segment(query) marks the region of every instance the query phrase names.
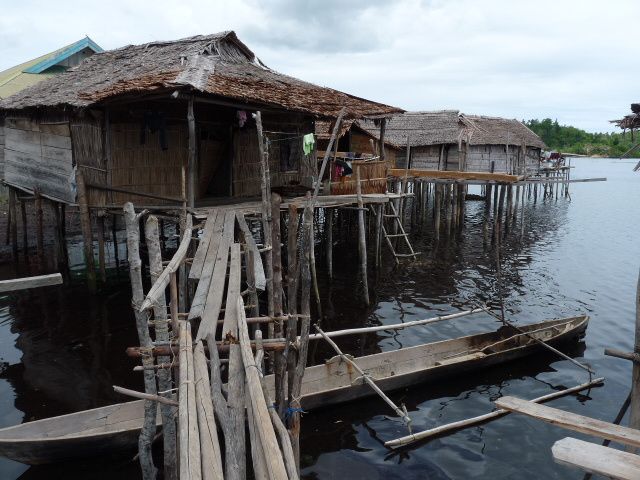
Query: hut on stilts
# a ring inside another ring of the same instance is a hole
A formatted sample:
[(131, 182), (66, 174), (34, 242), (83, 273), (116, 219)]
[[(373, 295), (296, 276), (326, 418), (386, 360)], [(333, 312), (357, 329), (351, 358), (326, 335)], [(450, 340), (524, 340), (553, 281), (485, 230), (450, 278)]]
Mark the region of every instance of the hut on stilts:
[[(304, 82), (269, 69), (231, 31), (217, 34), (127, 47), (95, 55), (61, 75), (0, 101), (4, 139), (3, 181), (10, 189), (11, 240), (17, 250), (15, 234), (17, 193), (51, 205), (57, 212), (59, 239), (63, 245), (65, 207), (79, 209), (89, 284), (95, 289), (94, 234), (98, 241), (98, 272), (105, 278), (105, 223), (112, 222), (113, 244), (118, 224), (126, 226), (127, 252), (139, 345), (128, 352), (141, 359), (145, 393), (116, 388), (120, 393), (145, 399), (144, 423), (139, 440), (139, 457), (144, 479), (153, 479), (158, 471), (151, 454), (158, 405), (162, 422), (165, 478), (242, 478), (251, 469), (257, 478), (299, 478), (300, 387), (306, 364), (307, 340), (311, 322), (310, 298), (320, 307), (315, 268), (315, 223), (322, 219), (327, 242), (326, 257), (330, 274), (334, 224), (340, 209), (351, 208), (357, 215), (363, 302), (368, 303), (366, 233), (372, 230), (376, 243), (376, 266), (380, 257), (382, 206), (394, 197), (376, 183), (382, 176), (386, 188), (386, 148), (373, 147), (383, 168), (373, 179), (356, 165), (354, 187), (339, 196), (322, 182), (343, 123), (366, 118), (379, 124), (382, 139), (386, 118), (403, 110)], [(328, 121), (330, 133), (322, 161), (318, 162), (315, 120)], [(170, 235), (180, 239), (174, 254), (167, 259), (164, 247)], [(145, 291), (143, 259), (147, 261), (152, 287)], [(365, 211), (376, 213), (375, 228), (366, 228)], [(273, 371), (274, 388), (266, 389), (263, 376)], [(147, 257), (140, 254), (140, 243), (146, 244)], [(244, 439), (244, 423), (248, 423), (249, 439)]]

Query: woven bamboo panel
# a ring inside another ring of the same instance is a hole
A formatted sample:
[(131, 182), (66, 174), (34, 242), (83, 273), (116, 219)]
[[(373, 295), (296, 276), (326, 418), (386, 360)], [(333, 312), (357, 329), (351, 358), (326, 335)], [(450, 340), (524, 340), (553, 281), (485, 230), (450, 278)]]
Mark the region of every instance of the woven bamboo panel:
[[(111, 134), (112, 178), (112, 186), (119, 188), (170, 197), (182, 198), (182, 167), (186, 169), (188, 161), (188, 134), (186, 125), (178, 125), (168, 126), (165, 133), (168, 150), (161, 150), (159, 132), (146, 134), (145, 144), (141, 144), (139, 124), (113, 124)], [(149, 199), (127, 194), (113, 193), (113, 202), (119, 204), (129, 201), (149, 204)], [(159, 200), (153, 200), (154, 204), (170, 203)]]
[[(71, 134), (74, 152), (74, 158), (77, 164), (78, 169), (82, 170), (84, 178), (86, 184), (93, 184), (107, 186), (108, 184), (107, 168), (105, 164), (105, 158), (103, 150), (103, 137), (102, 126), (100, 123), (84, 121), (84, 122), (71, 124)], [(90, 205), (95, 206), (100, 206), (105, 205), (108, 194), (103, 190), (88, 188), (88, 200)]]
[(349, 176), (340, 177), (336, 179), (332, 178), (331, 185), (331, 194), (336, 195), (348, 195), (357, 193), (356, 180), (356, 168), (360, 168), (361, 188), (362, 194), (375, 193), (386, 193), (387, 187), (387, 177), (388, 165), (386, 161), (352, 161), (353, 174)]

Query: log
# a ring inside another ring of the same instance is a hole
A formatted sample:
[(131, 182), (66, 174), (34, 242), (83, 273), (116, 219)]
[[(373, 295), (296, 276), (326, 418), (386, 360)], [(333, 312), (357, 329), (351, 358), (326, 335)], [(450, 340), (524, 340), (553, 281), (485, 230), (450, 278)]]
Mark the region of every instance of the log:
[(264, 450), (268, 475), (270, 479), (279, 480), (287, 480), (288, 476), (272, 425), (265, 398), (263, 394), (257, 366), (251, 350), (247, 324), (245, 320), (244, 305), (242, 298), (237, 296), (237, 310), (238, 332), (242, 357), (247, 380), (247, 387), (256, 423), (257, 432)]
[(363, 288), (363, 298), (364, 304), (368, 306), (370, 303), (368, 285), (367, 260), (366, 238), (366, 234), (364, 220), (363, 202), (362, 198), (361, 185), (360, 169), (358, 165), (356, 168), (356, 182), (358, 201), (358, 230), (359, 240), (358, 247), (360, 262), (360, 271)]
[(179, 442), (179, 466), (180, 480), (197, 480), (202, 479), (200, 443), (195, 388), (194, 363), (190, 325), (188, 321), (181, 321), (179, 327), (180, 350), (179, 355), (179, 369), (180, 373), (178, 434)]
[(195, 347), (193, 355), (194, 364), (196, 405), (199, 434), (202, 469), (202, 480), (217, 480), (223, 478), (223, 470), (220, 446), (217, 431), (212, 400), (211, 385), (209, 378), (207, 362), (202, 342), (198, 342)]
[[(124, 206), (124, 214), (127, 238), (128, 259), (130, 270), (130, 280), (132, 291), (132, 303), (134, 311), (139, 341), (145, 352), (142, 356), (142, 363), (146, 370), (143, 372), (145, 392), (152, 395), (157, 395), (154, 371), (147, 369), (154, 364), (153, 357), (148, 351), (152, 346), (151, 339), (148, 328), (148, 313), (137, 308), (144, 299), (141, 271), (142, 266), (139, 253), (140, 234), (139, 229), (139, 218), (135, 213), (133, 203), (127, 202)], [(150, 480), (155, 479), (157, 472), (152, 456), (152, 443), (156, 429), (156, 403), (152, 401), (146, 401), (144, 407), (144, 421), (139, 438), (139, 459), (144, 480)]]
[(45, 286), (58, 285), (63, 283), (63, 279), (61, 273), (57, 273), (53, 274), (43, 275), (38, 276), (26, 277), (0, 281), (0, 293), (4, 293), (12, 291), (43, 287)]
[[(385, 447), (392, 448), (406, 445), (450, 432), (455, 431), (486, 422), (510, 414), (508, 410), (499, 409), (482, 415), (454, 422), (419, 432), (414, 433), (403, 437), (385, 442)], [(605, 378), (597, 378), (592, 381), (570, 388), (558, 391), (530, 400), (535, 403), (541, 403), (589, 388), (603, 383)]]
[(557, 463), (579, 468), (588, 472), (601, 475), (610, 478), (624, 480), (637, 480), (640, 476), (640, 457), (634, 454), (628, 453), (576, 439), (568, 437), (553, 443), (552, 454)]
[(526, 401), (515, 397), (505, 396), (495, 401), (496, 405), (503, 409), (522, 414), (571, 430), (607, 439), (635, 447), (640, 447), (640, 431), (635, 429), (621, 426), (584, 416), (549, 407)]

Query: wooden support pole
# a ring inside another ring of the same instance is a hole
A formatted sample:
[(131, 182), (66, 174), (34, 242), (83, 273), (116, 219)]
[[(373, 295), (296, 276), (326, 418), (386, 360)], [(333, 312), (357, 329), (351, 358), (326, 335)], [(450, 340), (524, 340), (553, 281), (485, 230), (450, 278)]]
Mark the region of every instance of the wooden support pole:
[(99, 269), (100, 275), (100, 279), (103, 283), (106, 282), (106, 269), (105, 246), (105, 225), (104, 214), (99, 214), (97, 217), (97, 229), (98, 251)]
[(16, 205), (17, 201), (17, 195), (15, 189), (9, 187), (9, 209), (8, 227), (9, 236), (8, 234), (7, 244), (10, 238), (12, 249), (12, 253), (14, 261), (17, 260), (18, 254), (17, 227)]
[[(90, 291), (96, 292), (96, 276), (94, 263), (93, 246), (91, 219), (86, 188), (82, 169), (78, 169), (76, 173), (77, 189), (77, 198), (78, 202), (83, 240), (84, 257), (86, 266), (87, 283)], [(131, 203), (131, 208), (133, 211), (133, 206)]]
[[(640, 363), (636, 362), (633, 362), (631, 388), (631, 399), (629, 425), (631, 428), (640, 429)], [(635, 330), (634, 353), (640, 355), (640, 274), (638, 278), (636, 297), (636, 307)]]
[(23, 252), (24, 255), (27, 255), (28, 251), (28, 229), (25, 200), (20, 200), (20, 208), (22, 228)]
[(325, 219), (326, 241), (326, 255), (327, 273), (329, 278), (332, 279), (333, 277), (333, 224), (334, 210), (331, 208), (326, 208), (325, 211)]
[(44, 229), (43, 220), (42, 197), (38, 189), (34, 190), (34, 207), (36, 218), (36, 232), (37, 252), (39, 257), (43, 257), (44, 253)]
[[(307, 253), (302, 253), (308, 255), (308, 260), (310, 264), (311, 277), (315, 301), (319, 318), (322, 318), (322, 308), (317, 277), (315, 249), (315, 231), (312, 218), (312, 223), (308, 233), (309, 248)], [(313, 209), (312, 211), (312, 216), (313, 218)]]
[[(273, 293), (273, 315), (278, 317), (283, 315), (282, 265), (281, 230), (281, 223), (280, 208), (282, 201), (281, 195), (272, 192), (271, 197), (272, 227), (271, 225), (272, 235), (272, 266), (273, 278), (272, 283)], [(283, 336), (282, 322), (276, 322), (275, 329), (273, 324), (270, 324), (268, 328), (269, 337), (273, 338), (274, 333), (279, 337)]]
[[(136, 325), (140, 344), (144, 351), (142, 355), (142, 363), (145, 368), (143, 373), (145, 392), (155, 396), (157, 392), (154, 372), (148, 368), (153, 368), (154, 360), (149, 351), (152, 347), (152, 343), (148, 328), (149, 314), (145, 311), (141, 311), (139, 307), (144, 299), (142, 279), (142, 265), (139, 253), (140, 234), (139, 229), (139, 218), (136, 214), (132, 203), (128, 202), (124, 205), (124, 213), (127, 235), (128, 259), (130, 270), (130, 280), (132, 291), (132, 303), (136, 321)], [(144, 420), (139, 439), (139, 459), (144, 480), (154, 480), (157, 472), (153, 462), (152, 453), (152, 443), (156, 430), (156, 402), (146, 400), (144, 408)]]
[(297, 335), (297, 322), (293, 319), (297, 315), (298, 291), (298, 278), (299, 274), (298, 265), (298, 236), (299, 216), (296, 204), (292, 203), (289, 205), (288, 250), (288, 274), (287, 278), (288, 288), (288, 312), (290, 317), (287, 323), (286, 341), (285, 348), (283, 355), (284, 359), (283, 363), (281, 367), (282, 375), (281, 379), (282, 385), (276, 384), (276, 402), (280, 416), (284, 419), (284, 415), (287, 407), (285, 397), (291, 400), (291, 395), (285, 395), (284, 382), (284, 377), (285, 367), (288, 374), (288, 378), (287, 385), (289, 394), (293, 386), (293, 378), (295, 370), (296, 360), (296, 351), (291, 347), (295, 342)]
[[(168, 480), (177, 480), (176, 447), (176, 433), (175, 410), (163, 404), (161, 410), (163, 429), (163, 441), (164, 477)], [(145, 237), (148, 254), (151, 283), (155, 283), (162, 273), (163, 269), (159, 235), (158, 219), (154, 216), (149, 216), (145, 223)], [(167, 312), (165, 296), (161, 294), (153, 306), (154, 322), (153, 320), (156, 342), (169, 342), (170, 338), (167, 323)], [(171, 369), (161, 369), (157, 372), (159, 389), (166, 396), (171, 396), (170, 392), (173, 387)], [(171, 358), (167, 356), (161, 356), (157, 358), (159, 364), (165, 364), (171, 362)], [(102, 230), (104, 227), (104, 217), (99, 217), (102, 221)]]
[(364, 209), (362, 197), (360, 167), (356, 166), (356, 182), (358, 202), (358, 222), (359, 244), (360, 271), (363, 289), (363, 298), (364, 304), (368, 306), (370, 303), (368, 285), (367, 258), (365, 225), (364, 220)]
[(197, 147), (196, 128), (194, 112), (194, 97), (192, 94), (188, 101), (187, 121), (188, 123), (188, 147), (189, 151), (188, 164), (188, 187), (187, 191), (188, 195), (188, 205), (190, 208), (194, 208), (195, 204), (197, 180)]
[(435, 236), (436, 242), (440, 237), (441, 210), (442, 196), (442, 190), (443, 186), (439, 184), (436, 184), (435, 187), (434, 214), (434, 224)]

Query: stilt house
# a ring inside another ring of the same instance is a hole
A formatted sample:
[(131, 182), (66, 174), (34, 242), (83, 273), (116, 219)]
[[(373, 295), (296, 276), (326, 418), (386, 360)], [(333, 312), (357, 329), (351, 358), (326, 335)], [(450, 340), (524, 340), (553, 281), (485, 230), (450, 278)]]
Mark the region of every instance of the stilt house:
[[(426, 112), (409, 112), (395, 116), (387, 121), (384, 141), (403, 149), (397, 156), (397, 168), (405, 168), (407, 164), (407, 146), (409, 151), (409, 167), (413, 169), (505, 173), (521, 175), (538, 167), (541, 151), (545, 146), (539, 137), (519, 121), (494, 117), (466, 115), (454, 110)], [(371, 121), (358, 122), (372, 135), (377, 135), (377, 130)]]
[(92, 207), (119, 206), (127, 200), (142, 205), (176, 204), (188, 199), (188, 204), (212, 202), (221, 197), (249, 197), (260, 195), (260, 161), (254, 111), (261, 110), (269, 157), (272, 187), (311, 187), (318, 175), (315, 151), (304, 153), (303, 136), (314, 131), (314, 120), (335, 118), (342, 108), (346, 107), (346, 119), (387, 117), (402, 110), (308, 83), (276, 72), (267, 67), (231, 31), (211, 35), (126, 47), (97, 54), (64, 73), (0, 101), (0, 113), (4, 118), (4, 180), (6, 184), (27, 192), (34, 192), (58, 202), (76, 203), (76, 172), (81, 172), (89, 193), (89, 203)]

